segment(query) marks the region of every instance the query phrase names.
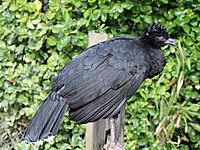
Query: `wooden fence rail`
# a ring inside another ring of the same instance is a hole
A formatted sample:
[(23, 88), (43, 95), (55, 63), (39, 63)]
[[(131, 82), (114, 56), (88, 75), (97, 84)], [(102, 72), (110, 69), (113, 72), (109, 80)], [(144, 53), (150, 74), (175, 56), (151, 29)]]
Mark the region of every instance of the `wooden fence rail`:
[[(106, 143), (106, 134), (109, 128), (109, 123), (108, 119), (102, 119), (104, 120), (100, 120), (94, 123), (88, 123), (86, 129), (86, 150), (103, 150), (103, 147)], [(122, 145), (124, 145), (124, 120), (125, 117), (124, 108), (123, 108), (118, 116), (118, 118), (116, 124), (116, 131), (115, 136), (116, 134), (116, 138), (120, 143)], [(98, 33), (90, 32), (89, 35), (88, 43), (89, 42), (88, 46), (91, 46), (103, 41), (107, 40), (107, 35), (104, 33)]]

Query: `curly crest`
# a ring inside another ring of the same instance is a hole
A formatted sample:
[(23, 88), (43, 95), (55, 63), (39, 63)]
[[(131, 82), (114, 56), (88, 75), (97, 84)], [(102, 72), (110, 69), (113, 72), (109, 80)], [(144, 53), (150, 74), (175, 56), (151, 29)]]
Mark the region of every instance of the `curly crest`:
[(157, 24), (152, 24), (154, 25), (149, 25), (149, 26), (145, 28), (144, 35), (148, 35), (154, 33), (159, 33), (168, 34), (168, 33), (165, 27)]

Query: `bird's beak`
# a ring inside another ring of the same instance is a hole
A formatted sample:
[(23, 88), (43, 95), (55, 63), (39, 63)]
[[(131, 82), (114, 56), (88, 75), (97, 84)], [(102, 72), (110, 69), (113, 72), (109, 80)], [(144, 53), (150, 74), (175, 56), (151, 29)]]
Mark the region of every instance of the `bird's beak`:
[(170, 38), (164, 43), (169, 44), (175, 46), (176, 46), (176, 44), (174, 40)]

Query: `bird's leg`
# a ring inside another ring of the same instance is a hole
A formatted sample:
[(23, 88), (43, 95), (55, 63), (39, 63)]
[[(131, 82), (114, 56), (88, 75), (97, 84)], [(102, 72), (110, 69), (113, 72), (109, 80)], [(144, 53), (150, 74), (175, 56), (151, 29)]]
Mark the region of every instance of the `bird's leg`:
[(106, 144), (104, 145), (104, 149), (107, 150), (124, 150), (124, 147), (121, 145), (120, 144), (117, 140), (115, 134), (115, 120), (114, 118), (110, 118), (109, 121), (110, 130), (110, 134), (109, 139), (108, 139)]

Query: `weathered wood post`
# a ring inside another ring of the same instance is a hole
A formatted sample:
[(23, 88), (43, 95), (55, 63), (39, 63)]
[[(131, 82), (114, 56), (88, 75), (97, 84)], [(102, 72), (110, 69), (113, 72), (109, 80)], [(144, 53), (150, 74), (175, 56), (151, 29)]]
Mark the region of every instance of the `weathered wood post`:
[[(86, 129), (86, 150), (103, 150), (103, 147), (106, 143), (106, 132), (108, 129), (109, 124), (108, 123), (108, 119), (103, 119), (93, 123), (88, 123)], [(124, 120), (125, 117), (124, 108), (123, 108), (118, 116), (117, 122), (116, 125), (116, 134), (115, 132), (118, 141), (119, 141), (121, 145), (124, 145)], [(107, 35), (104, 33), (98, 33), (90, 32), (89, 35), (89, 42), (88, 46), (91, 46), (100, 42), (107, 40)]]

